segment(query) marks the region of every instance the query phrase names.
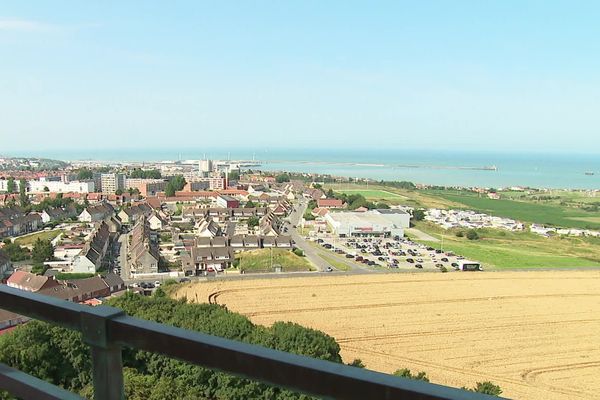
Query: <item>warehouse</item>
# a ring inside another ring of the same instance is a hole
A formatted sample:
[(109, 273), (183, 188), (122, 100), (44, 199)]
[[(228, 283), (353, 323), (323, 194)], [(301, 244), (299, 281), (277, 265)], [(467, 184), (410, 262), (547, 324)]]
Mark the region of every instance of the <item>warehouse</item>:
[(410, 220), (410, 216), (407, 212), (397, 209), (378, 209), (365, 212), (328, 212), (325, 218), (335, 234), (341, 237), (360, 236), (404, 236), (404, 229), (409, 227)]

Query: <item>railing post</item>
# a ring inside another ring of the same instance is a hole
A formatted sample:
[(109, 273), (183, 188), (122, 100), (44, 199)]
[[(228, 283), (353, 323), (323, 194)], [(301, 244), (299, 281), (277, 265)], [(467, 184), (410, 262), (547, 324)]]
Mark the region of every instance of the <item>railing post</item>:
[(101, 306), (94, 307), (81, 313), (81, 328), (84, 342), (91, 347), (92, 372), (93, 376), (94, 396), (94, 400), (120, 400), (124, 399), (124, 388), (122, 362), (122, 353), (120, 345), (111, 342), (107, 330), (109, 320), (118, 316), (124, 315), (123, 311), (112, 307)]

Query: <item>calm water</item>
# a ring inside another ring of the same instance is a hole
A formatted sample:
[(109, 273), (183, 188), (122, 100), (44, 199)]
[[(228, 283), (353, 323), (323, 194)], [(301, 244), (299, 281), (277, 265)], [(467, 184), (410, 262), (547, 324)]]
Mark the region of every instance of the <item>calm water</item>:
[[(115, 151), (48, 152), (43, 154), (8, 154), (12, 155), (39, 156), (66, 160), (147, 161), (199, 159), (205, 156), (215, 159), (254, 159), (262, 161), (262, 170), (279, 170), (322, 173), (344, 176), (389, 180), (408, 180), (417, 183), (448, 185), (496, 187), (525, 186), (548, 188), (567, 188), (600, 189), (600, 156), (588, 154), (558, 154), (490, 152), (443, 151), (421, 150), (393, 150), (374, 151), (347, 150), (339, 151), (306, 149), (236, 150), (227, 151), (222, 149), (200, 150), (183, 150)], [(480, 168), (494, 165), (498, 167), (496, 171), (464, 168)], [(585, 172), (595, 172), (592, 177)]]

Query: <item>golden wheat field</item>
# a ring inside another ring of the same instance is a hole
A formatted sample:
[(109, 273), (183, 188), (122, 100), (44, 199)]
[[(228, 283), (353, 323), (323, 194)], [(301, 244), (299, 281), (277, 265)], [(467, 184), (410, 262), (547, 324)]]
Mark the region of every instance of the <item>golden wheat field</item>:
[(174, 294), (202, 302), (215, 301), (247, 316), (255, 323), (267, 325), (279, 320), (291, 321), (323, 331), (335, 337), (341, 347), (343, 359), (347, 362), (359, 357), (369, 369), (387, 372), (402, 368), (426, 372), (432, 382), (458, 387), (472, 386), (478, 381), (489, 380), (501, 386), (505, 397), (528, 399), (594, 399), (600, 392), (600, 271), (541, 271), (537, 272), (514, 272), (389, 274), (225, 281), (189, 284)]

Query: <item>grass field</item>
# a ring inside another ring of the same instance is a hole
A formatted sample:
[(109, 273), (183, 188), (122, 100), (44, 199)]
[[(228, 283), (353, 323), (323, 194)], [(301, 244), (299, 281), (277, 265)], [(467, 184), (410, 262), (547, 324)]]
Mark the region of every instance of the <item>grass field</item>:
[(477, 382), (489, 380), (501, 386), (506, 397), (524, 399), (595, 399), (600, 389), (600, 276), (599, 271), (539, 271), (517, 272), (501, 272), (430, 274), (384, 274), (341, 276), (325, 276), (271, 280), (219, 281), (184, 285), (175, 295), (206, 302), (210, 294), (229, 309), (249, 316), (255, 323), (269, 325), (276, 321), (291, 321), (326, 332), (336, 338), (340, 345), (345, 363), (359, 357), (369, 369), (390, 372), (403, 367), (426, 372), (432, 382), (457, 387), (472, 386)]
[(327, 256), (322, 254), (318, 254), (319, 258), (320, 257), (332, 266), (337, 269), (341, 271), (347, 271), (351, 268), (348, 265), (340, 261), (339, 261), (334, 257)]
[(52, 240), (56, 238), (62, 231), (58, 229), (57, 230), (43, 231), (15, 239), (15, 243), (24, 246), (28, 246), (32, 245), (37, 239), (44, 240)]
[[(424, 191), (414, 190), (406, 190), (374, 184), (370, 185), (356, 184), (346, 184), (325, 184), (326, 191), (330, 188), (338, 192), (344, 192), (349, 194), (354, 193), (361, 193), (370, 201), (376, 200), (377, 201), (384, 199), (389, 205), (404, 205), (416, 207), (437, 208), (453, 208), (461, 205), (438, 196), (427, 195)], [(369, 197), (364, 194), (371, 192), (378, 193), (380, 197)]]
[(273, 272), (271, 265), (275, 266), (280, 265), (284, 272), (309, 271), (314, 269), (305, 257), (300, 257), (288, 250), (278, 249), (260, 249), (239, 253), (236, 257), (240, 259), (239, 266), (240, 270), (247, 272)]
[(349, 195), (352, 194), (359, 194), (363, 196), (368, 200), (389, 200), (406, 199), (406, 196), (390, 192), (391, 191), (384, 190), (350, 189), (345, 190), (340, 190), (340, 191)]
[(504, 200), (493, 200), (486, 197), (479, 197), (475, 195), (462, 192), (440, 191), (426, 191), (429, 195), (436, 196), (443, 198), (454, 203), (460, 203), (465, 208), (481, 211), (493, 215), (516, 219), (525, 222), (554, 225), (564, 227), (600, 229), (600, 222), (593, 221), (600, 217), (600, 212), (589, 212), (581, 209), (551, 204), (542, 204), (522, 201)]
[[(441, 240), (443, 235), (443, 250), (453, 250), (455, 253), (480, 262), (487, 268), (567, 268), (600, 267), (600, 240), (592, 238), (563, 238), (557, 237), (547, 238), (527, 232), (510, 232), (487, 229), (479, 232), (482, 239), (474, 241), (463, 238), (456, 237), (454, 231), (445, 231), (430, 223), (421, 222), (416, 225), (420, 230), (429, 234), (435, 238)], [(442, 243), (418, 240), (415, 236), (415, 240), (439, 249)]]

